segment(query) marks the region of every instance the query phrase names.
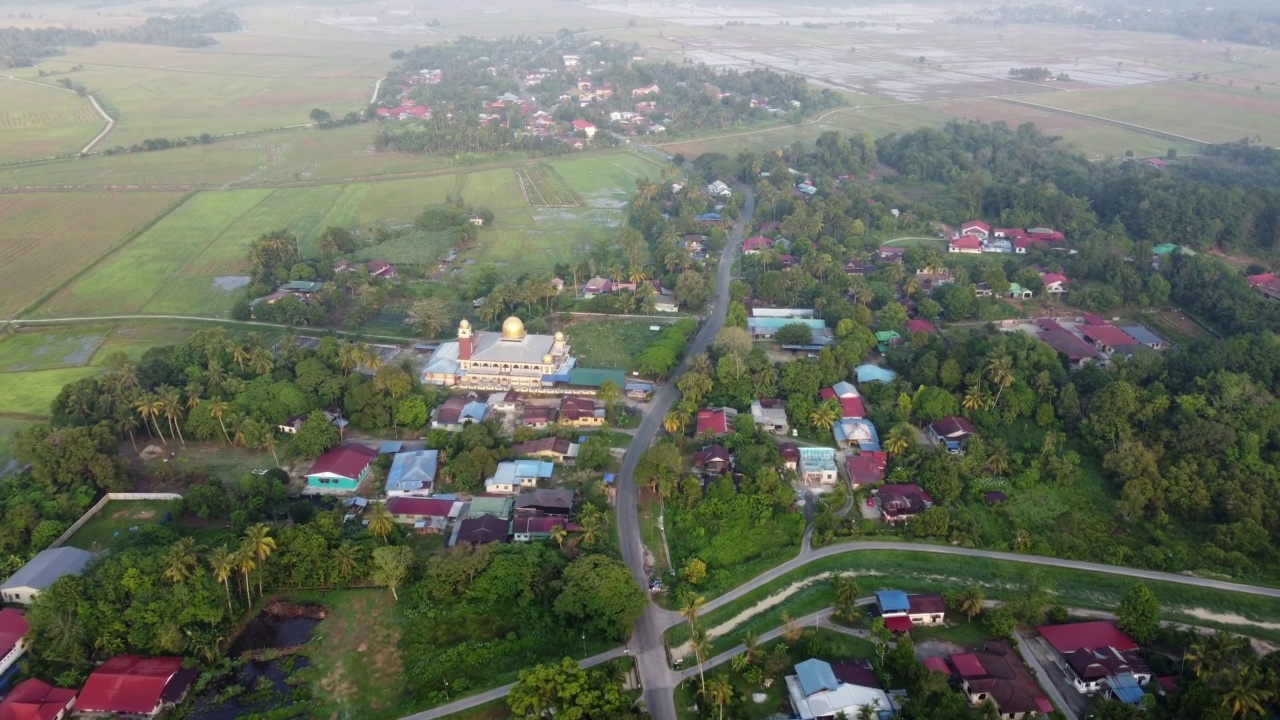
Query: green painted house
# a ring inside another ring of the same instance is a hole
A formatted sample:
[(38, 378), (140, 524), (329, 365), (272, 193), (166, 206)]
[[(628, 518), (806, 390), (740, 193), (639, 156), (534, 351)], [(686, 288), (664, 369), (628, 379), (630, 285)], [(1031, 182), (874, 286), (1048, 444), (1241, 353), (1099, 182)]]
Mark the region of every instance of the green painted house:
[(879, 331), (875, 333), (878, 344), (877, 346), (880, 353), (885, 353), (891, 348), (902, 346), (902, 337), (896, 331), (890, 330), (884, 331)]
[(377, 454), (376, 449), (360, 445), (346, 444), (331, 449), (318, 458), (307, 474), (307, 484), (304, 492), (311, 494), (338, 494), (355, 492), (368, 473)]

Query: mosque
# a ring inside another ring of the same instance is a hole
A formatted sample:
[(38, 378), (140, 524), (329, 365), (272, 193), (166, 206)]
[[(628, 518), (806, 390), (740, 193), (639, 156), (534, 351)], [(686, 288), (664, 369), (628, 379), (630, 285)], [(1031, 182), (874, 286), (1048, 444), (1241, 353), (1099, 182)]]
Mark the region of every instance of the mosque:
[(511, 316), (503, 322), (500, 333), (484, 331), (473, 332), (470, 322), (463, 318), (458, 325), (457, 341), (444, 342), (428, 360), (421, 372), (422, 383), (467, 390), (543, 392), (559, 383), (567, 382), (569, 373), (575, 362), (564, 334), (560, 332), (550, 335), (528, 334), (521, 319)]

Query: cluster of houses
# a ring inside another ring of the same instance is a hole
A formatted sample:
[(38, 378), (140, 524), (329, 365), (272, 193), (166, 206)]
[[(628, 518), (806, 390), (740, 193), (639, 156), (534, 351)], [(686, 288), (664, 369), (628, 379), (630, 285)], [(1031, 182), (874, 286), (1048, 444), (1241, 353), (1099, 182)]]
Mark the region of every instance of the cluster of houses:
[(380, 259), (373, 259), (362, 263), (341, 259), (332, 264), (332, 271), (336, 273), (355, 272), (362, 268), (366, 270), (371, 278), (386, 279), (391, 279), (398, 276), (398, 271), (395, 266)]
[(324, 281), (307, 281), (300, 280), (287, 282), (278, 287), (276, 291), (262, 297), (250, 301), (250, 307), (256, 307), (261, 304), (271, 305), (287, 297), (294, 297), (305, 304), (311, 301), (312, 296), (320, 292), (325, 286)]
[[(151, 718), (182, 701), (198, 674), (198, 670), (183, 668), (181, 659), (174, 657), (142, 657), (131, 655), (118, 655), (93, 669), (80, 690), (55, 687), (36, 679), (26, 679), (14, 686), (0, 701), (0, 720), (59, 720), (70, 716)], [(43, 550), (6, 580), (0, 588), (0, 595), (6, 603), (29, 605), (37, 595), (62, 577), (79, 574), (92, 556), (86, 551), (71, 547), (60, 547)], [(28, 650), (27, 637), (29, 626), (22, 609), (7, 607), (0, 611), (0, 686), (7, 685), (19, 671), (18, 663)]]
[(753, 307), (748, 322), (748, 332), (754, 340), (771, 339), (781, 328), (791, 325), (804, 325), (810, 330), (810, 338), (808, 342), (799, 344), (783, 344), (781, 349), (794, 351), (808, 350), (813, 352), (831, 344), (834, 340), (833, 334), (823, 319), (815, 317), (816, 313), (811, 309), (789, 308), (767, 308)]
[(1005, 253), (1026, 254), (1030, 246), (1040, 243), (1056, 243), (1065, 241), (1065, 236), (1057, 230), (1042, 227), (1025, 229), (1015, 228), (994, 228), (989, 224), (980, 220), (971, 220), (962, 224), (959, 230), (953, 233), (948, 242), (947, 250), (951, 253), (976, 254), (985, 253)]
[(1077, 369), (1091, 362), (1105, 363), (1114, 355), (1129, 356), (1141, 349), (1162, 350), (1167, 346), (1163, 339), (1143, 326), (1135, 324), (1117, 326), (1095, 315), (1085, 315), (1074, 320), (1047, 318), (1041, 318), (1034, 321), (1034, 334), (1040, 339), (1066, 358), (1070, 366)]
[(428, 119), (432, 116), (431, 109), (414, 102), (411, 98), (411, 94), (414, 88), (418, 86), (437, 85), (443, 80), (443, 71), (439, 69), (422, 69), (418, 74), (408, 76), (400, 87), (400, 91), (396, 98), (399, 104), (394, 107), (383, 107), (377, 108), (376, 113), (380, 118), (401, 120), (414, 119)]
[[(1043, 655), (1051, 659), (1050, 672), (1061, 676), (1040, 679), (1070, 688), (1083, 695), (1099, 695), (1139, 706), (1154, 676), (1138, 652), (1138, 646), (1110, 621), (1102, 620), (1038, 627), (1037, 636), (1026, 642), (1039, 645)], [(1002, 720), (1018, 720), (1052, 714), (1055, 708), (1019, 654), (1030, 649), (1016, 650), (1006, 639), (989, 639), (976, 648), (960, 648), (955, 652), (916, 649), (926, 669), (943, 675), (963, 692), (972, 706), (991, 703)], [(876, 717), (889, 718), (900, 710), (905, 691), (884, 689), (869, 660), (857, 658), (831, 662), (813, 658), (796, 664), (794, 674), (783, 678), (796, 718), (816, 720), (840, 716), (861, 717), (866, 708)], [(883, 619), (886, 628), (897, 635), (919, 628), (945, 624), (947, 608), (942, 596), (932, 593), (909, 594), (896, 589), (875, 592), (874, 613)], [(1160, 692), (1175, 690), (1173, 678), (1163, 677), (1154, 686)]]

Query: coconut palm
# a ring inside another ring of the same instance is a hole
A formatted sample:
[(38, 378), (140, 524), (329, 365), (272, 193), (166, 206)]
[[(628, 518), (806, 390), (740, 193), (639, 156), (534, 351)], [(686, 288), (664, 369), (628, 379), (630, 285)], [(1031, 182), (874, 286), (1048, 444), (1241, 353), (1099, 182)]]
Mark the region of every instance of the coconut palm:
[(117, 428), (121, 431), (125, 432), (129, 437), (135, 453), (137, 451), (136, 441), (134, 432), (139, 426), (138, 419), (132, 414), (125, 411), (117, 417)]
[(566, 529), (561, 525), (557, 524), (552, 527), (550, 533), (550, 539), (556, 542), (559, 547), (563, 550), (563, 544), (568, 534)]
[(216, 360), (209, 359), (206, 370), (206, 392), (212, 396), (214, 392), (226, 378), (226, 372)]
[(970, 387), (962, 399), (962, 407), (966, 410), (972, 412), (980, 410), (986, 407), (988, 399), (980, 382)]
[(839, 413), (830, 401), (823, 403), (812, 410), (809, 415), (810, 424), (817, 430), (824, 431), (830, 431), (839, 417)]
[(1003, 440), (997, 438), (991, 441), (990, 449), (990, 453), (986, 463), (986, 469), (994, 475), (1003, 475), (1009, 468), (1009, 451), (1007, 445)]
[(680, 613), (686, 620), (692, 631), (696, 623), (701, 608), (705, 605), (706, 599), (704, 596), (690, 594), (684, 596), (681, 603)]
[(987, 374), (993, 383), (1000, 387), (994, 402), (998, 403), (1002, 391), (1015, 383), (1016, 377), (1012, 370), (1012, 358), (1001, 349), (996, 351), (988, 360), (986, 367)]
[(232, 351), (232, 359), (238, 366), (241, 372), (244, 372), (245, 363), (249, 361), (251, 357), (251, 350), (246, 344), (241, 344)]
[[(264, 568), (266, 560), (276, 548), (276, 540), (270, 536), (270, 529), (264, 522), (247, 527), (241, 541), (248, 547), (258, 562), (259, 568)], [(263, 596), (262, 577), (263, 573), (259, 572), (259, 596)]]
[(1250, 663), (1235, 668), (1232, 672), (1225, 674), (1226, 682), (1220, 689), (1223, 705), (1231, 714), (1232, 718), (1262, 717), (1268, 704), (1277, 694), (1267, 686), (1267, 680), (1257, 666)]
[(224, 544), (212, 552), (208, 560), (211, 569), (216, 580), (224, 585), (226, 593), (229, 611), (233, 610), (229, 587), (229, 579), (236, 569), (236, 554), (228, 549), (228, 547)]
[(668, 434), (673, 435), (682, 434), (683, 430), (683, 420), (678, 413), (671, 411), (664, 416), (663, 423), (663, 428)]
[(160, 389), (160, 399), (163, 404), (163, 412), (169, 424), (171, 435), (176, 435), (185, 447), (185, 441), (180, 430), (180, 423), (183, 413), (183, 405), (179, 391), (175, 388), (163, 385)]
[(732, 699), (733, 693), (732, 687), (728, 680), (722, 675), (711, 678), (710, 682), (703, 685), (700, 692), (718, 707), (720, 720), (723, 720), (723, 706)]
[(157, 434), (167, 447), (167, 443), (156, 419), (164, 410), (164, 403), (152, 395), (148, 394), (137, 399), (134, 404), (135, 411), (143, 418), (144, 422), (150, 418), (155, 428)]
[(359, 567), (359, 555), (357, 547), (348, 540), (344, 540), (334, 551), (334, 568), (339, 579), (345, 582), (355, 575)]
[(274, 363), (269, 352), (262, 348), (255, 348), (252, 352), (249, 359), (250, 369), (259, 376), (268, 375), (274, 367)]
[(376, 503), (370, 512), (367, 526), (370, 532), (376, 536), (386, 541), (393, 528), (393, 519), (385, 504), (386, 503)]
[(604, 524), (604, 519), (598, 508), (593, 504), (587, 503), (579, 513), (578, 522), (582, 530), (582, 540), (584, 544), (589, 545), (595, 544), (596, 534)]
[(832, 584), (835, 591), (837, 614), (841, 619), (852, 620), (857, 614), (857, 602), (860, 597), (860, 588), (855, 579), (847, 575), (838, 575), (833, 579)]
[(198, 405), (202, 398), (201, 388), (194, 383), (188, 383), (184, 390), (185, 398), (185, 406), (188, 411), (195, 408)]
[(970, 621), (983, 610), (985, 599), (983, 592), (977, 585), (970, 585), (961, 592), (959, 599), (960, 611), (965, 614)]
[(247, 602), (251, 607), (252, 603), (250, 575), (258, 567), (256, 559), (251, 547), (244, 543), (242, 543), (234, 554), (234, 565), (241, 575), (242, 583), (246, 593)]
[(883, 443), (883, 447), (889, 455), (896, 456), (906, 452), (912, 445), (914, 441), (914, 432), (912, 428), (905, 424), (900, 424), (893, 427), (886, 436)]
[(339, 345), (338, 350), (338, 362), (340, 367), (343, 371), (344, 377), (359, 366), (359, 351), (357, 345), (343, 340)]
[(224, 423), (223, 419), (230, 407), (228, 402), (218, 399), (210, 401), (210, 413), (218, 422), (226, 440), (230, 444), (231, 440)]
[(706, 629), (700, 626), (691, 626), (690, 643), (691, 648), (694, 652), (699, 668), (701, 686), (705, 688), (704, 660), (711, 646), (710, 638)]
[(166, 555), (166, 567), (163, 574), (175, 584), (184, 582), (190, 578), (195, 561), (194, 555), (188, 555), (188, 549), (181, 543), (174, 543)]

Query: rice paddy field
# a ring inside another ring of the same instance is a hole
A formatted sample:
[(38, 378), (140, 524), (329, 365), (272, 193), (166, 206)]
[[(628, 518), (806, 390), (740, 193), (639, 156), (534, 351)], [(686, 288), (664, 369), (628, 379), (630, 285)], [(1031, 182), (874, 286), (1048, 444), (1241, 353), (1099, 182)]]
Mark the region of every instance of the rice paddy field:
[(68, 90), (48, 85), (41, 85), (13, 80), (0, 80), (0, 133), (5, 139), (0, 145), (0, 163), (36, 157), (42, 157), (77, 152), (101, 130), (105, 122), (88, 100)]
[(0, 294), (0, 317), (8, 318), (74, 274), (89, 266), (110, 249), (181, 200), (183, 194), (176, 192), (67, 193), (33, 193), (0, 195)]

